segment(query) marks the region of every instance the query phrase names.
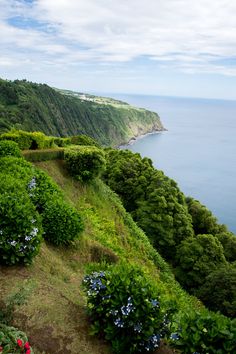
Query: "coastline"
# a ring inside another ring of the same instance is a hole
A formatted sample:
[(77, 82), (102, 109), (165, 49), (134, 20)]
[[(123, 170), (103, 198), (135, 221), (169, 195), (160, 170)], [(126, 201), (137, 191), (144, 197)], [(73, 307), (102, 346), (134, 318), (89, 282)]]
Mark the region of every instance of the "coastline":
[(117, 145), (117, 149), (123, 149), (127, 146), (133, 145), (135, 142), (149, 135), (152, 135), (161, 133), (165, 131), (167, 131), (167, 129), (163, 128), (162, 130), (156, 129), (153, 130), (144, 134), (143, 134), (136, 136), (132, 137), (127, 143), (122, 144), (118, 146)]

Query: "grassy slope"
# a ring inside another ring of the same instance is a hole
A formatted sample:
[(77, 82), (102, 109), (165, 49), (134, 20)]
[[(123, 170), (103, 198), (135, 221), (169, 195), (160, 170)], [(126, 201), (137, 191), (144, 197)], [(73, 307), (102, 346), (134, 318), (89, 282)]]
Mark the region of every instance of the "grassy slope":
[(16, 267), (0, 267), (0, 303), (7, 303), (11, 298), (14, 303), (19, 303), (15, 306), (14, 315), (14, 325), (26, 331), (35, 350), (35, 354), (69, 353), (78, 354), (104, 354), (109, 353), (109, 346), (101, 340), (89, 336), (89, 324), (86, 318), (85, 299), (81, 287), (81, 281), (89, 264), (105, 259), (110, 262), (116, 262), (119, 258), (135, 264), (142, 264), (146, 271), (152, 275), (180, 304), (186, 308), (190, 306), (200, 306), (194, 298), (187, 296), (175, 282), (166, 264), (150, 245), (146, 237), (137, 227), (121, 205), (117, 197), (99, 179), (92, 185), (82, 185), (68, 177), (60, 160), (37, 163), (39, 167), (47, 171), (64, 190), (66, 199), (77, 207), (84, 216), (86, 228), (82, 238), (74, 247), (69, 249), (57, 248), (44, 244), (39, 254), (32, 265), (28, 268)]

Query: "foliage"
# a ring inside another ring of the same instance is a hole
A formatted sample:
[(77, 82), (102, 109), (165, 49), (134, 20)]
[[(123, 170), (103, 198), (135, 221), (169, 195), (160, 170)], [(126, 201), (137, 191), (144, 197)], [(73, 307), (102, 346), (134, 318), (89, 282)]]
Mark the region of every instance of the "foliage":
[(44, 231), (44, 238), (50, 242), (56, 245), (67, 245), (77, 239), (84, 228), (82, 220), (77, 210), (72, 207), (61, 199), (56, 197), (57, 198), (52, 198), (45, 203), (44, 208), (42, 215), (42, 220)]
[(2, 142), (0, 139), (0, 157), (6, 156), (10, 156), (21, 157), (21, 152), (19, 148), (18, 144), (13, 141), (2, 140)]
[(0, 353), (3, 354), (10, 354), (14, 353), (18, 354), (22, 353), (29, 354), (33, 354), (33, 350), (29, 343), (26, 335), (24, 332), (20, 331), (16, 328), (7, 326), (2, 324), (0, 324)]
[(71, 137), (62, 138), (58, 137), (53, 137), (53, 141), (55, 145), (56, 144), (59, 147), (64, 147), (70, 145), (71, 145)]
[(220, 268), (209, 274), (201, 288), (197, 292), (198, 296), (210, 310), (219, 311), (225, 315), (236, 319), (236, 267), (232, 265), (227, 265)]
[(10, 265), (21, 263), (30, 264), (34, 256), (38, 253), (42, 237), (41, 220), (24, 187), (24, 184), (8, 175), (2, 175), (0, 181), (0, 258), (2, 263)]
[(227, 231), (227, 230), (226, 226), (218, 224), (217, 219), (217, 218), (213, 216), (212, 212), (210, 211), (203, 205), (198, 201), (188, 197), (186, 200), (188, 208), (188, 210), (192, 218), (192, 220), (194, 231), (196, 235), (201, 234), (210, 234), (214, 235), (220, 232)]
[(224, 232), (222, 233), (216, 235), (216, 236), (222, 245), (224, 250), (224, 254), (227, 261), (230, 262), (235, 262), (236, 260), (236, 239), (235, 235), (229, 232)]
[(83, 135), (72, 136), (71, 139), (71, 144), (78, 145), (89, 146), (93, 146), (100, 147), (99, 143), (94, 139), (89, 136), (82, 134)]
[(223, 251), (223, 248), (217, 238), (211, 235), (199, 235), (193, 238), (189, 238), (185, 240), (180, 244), (178, 248), (176, 257), (178, 265), (175, 272), (178, 280), (184, 287), (190, 291), (193, 291), (204, 283), (207, 276), (214, 271), (220, 267), (226, 265), (226, 262)]
[(172, 334), (172, 345), (176, 348), (180, 349), (182, 354), (232, 354), (236, 352), (236, 322), (229, 319), (221, 315), (207, 312), (208, 311), (201, 311), (196, 312), (181, 313), (177, 322), (173, 324), (172, 330), (176, 332), (174, 337)]
[(104, 151), (94, 146), (80, 146), (76, 147), (65, 149), (64, 154), (67, 168), (71, 175), (80, 180), (84, 181), (88, 181), (99, 175), (105, 170), (105, 164)]
[(11, 131), (0, 135), (0, 140), (8, 140), (16, 142), (20, 148), (20, 149), (25, 150), (29, 150), (27, 149), (33, 150), (47, 148), (49, 148), (53, 146), (53, 138), (48, 137), (44, 134), (41, 132), (29, 132), (21, 130), (11, 129)]
[(148, 351), (152, 351), (159, 347), (161, 338), (163, 338), (169, 330), (169, 314), (175, 309), (169, 310), (163, 308), (159, 301), (159, 294), (156, 287), (143, 273), (140, 269), (127, 265), (121, 264), (108, 269), (104, 272), (94, 272), (84, 278), (84, 285), (87, 291), (89, 315), (93, 323), (93, 333), (100, 333), (111, 343), (114, 353), (132, 353)]
[[(61, 137), (85, 134), (95, 139), (102, 145), (111, 145), (116, 146), (127, 141), (137, 133), (138, 129), (145, 129), (150, 132), (153, 128), (162, 129), (159, 117), (156, 113), (136, 108), (113, 100), (108, 104), (104, 104), (91, 101), (81, 100), (78, 96), (71, 93), (62, 93), (44, 84), (37, 84), (22, 80), (8, 81), (0, 80), (0, 131), (5, 132), (13, 127), (30, 131), (40, 131), (48, 135)], [(30, 148), (30, 144), (24, 149)]]
[(134, 154), (130, 151), (121, 151), (107, 150), (107, 168), (104, 174), (104, 179), (113, 190), (121, 197), (125, 207), (131, 213), (138, 224), (146, 233), (159, 252), (167, 259), (174, 260), (176, 246), (184, 239), (193, 235), (193, 231), (191, 223), (191, 218), (186, 207), (184, 195), (180, 191), (175, 182), (164, 175), (164, 173), (153, 168), (151, 160), (146, 158), (141, 158), (140, 154)]

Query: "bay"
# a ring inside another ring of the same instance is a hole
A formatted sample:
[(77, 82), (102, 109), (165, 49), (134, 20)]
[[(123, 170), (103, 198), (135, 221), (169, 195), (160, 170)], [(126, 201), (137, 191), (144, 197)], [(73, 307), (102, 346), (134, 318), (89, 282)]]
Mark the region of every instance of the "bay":
[(112, 95), (112, 96), (136, 106), (152, 110), (158, 113), (164, 126), (169, 131), (145, 136), (137, 140), (131, 145), (124, 147), (145, 156), (150, 157), (157, 169), (163, 170), (166, 175), (174, 179), (178, 184), (181, 190), (188, 196), (192, 196), (210, 209), (220, 222), (226, 224), (231, 231), (236, 233), (236, 189), (235, 185), (236, 179), (236, 101), (216, 100), (181, 98), (134, 95), (119, 95)]

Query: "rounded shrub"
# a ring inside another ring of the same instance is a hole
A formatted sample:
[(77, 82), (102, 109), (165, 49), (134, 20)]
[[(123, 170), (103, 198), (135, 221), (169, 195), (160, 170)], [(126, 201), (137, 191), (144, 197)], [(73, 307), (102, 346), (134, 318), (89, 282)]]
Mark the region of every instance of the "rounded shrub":
[(24, 184), (8, 175), (2, 175), (0, 179), (0, 257), (1, 263), (11, 265), (21, 263), (29, 264), (38, 252), (42, 238), (42, 233), (41, 220), (39, 215), (30, 199), (28, 194), (25, 189)]
[(29, 181), (28, 179), (27, 189), (32, 201), (36, 207), (37, 211), (40, 213), (44, 212), (45, 207), (47, 203), (53, 199), (59, 198), (61, 199), (63, 195), (57, 184), (53, 181), (51, 177), (46, 174), (45, 172), (38, 169), (34, 169), (33, 174), (31, 174), (31, 177)]
[(30, 354), (34, 354), (33, 350), (29, 342), (25, 333), (21, 331), (14, 327), (7, 326), (3, 324), (0, 324), (0, 353), (2, 354), (13, 353), (17, 354), (23, 353)]
[(21, 157), (21, 151), (17, 143), (13, 141), (7, 140), (0, 140), (0, 157), (10, 156)]
[(181, 353), (186, 354), (227, 354), (236, 353), (236, 321), (234, 321), (217, 313), (211, 313), (205, 310), (185, 313), (180, 313), (178, 320), (174, 323), (173, 328), (174, 332), (171, 336), (173, 347), (180, 349)]
[(114, 266), (103, 272), (94, 272), (86, 276), (83, 283), (88, 297), (88, 312), (93, 324), (92, 329), (93, 333), (102, 335), (107, 340), (111, 342), (114, 353), (132, 353), (152, 351), (159, 347), (160, 341), (168, 332), (170, 324), (170, 311), (166, 308), (162, 308), (159, 297), (159, 292), (154, 284), (139, 270), (126, 264)]
[(62, 198), (53, 198), (45, 204), (43, 213), (42, 214), (42, 220), (44, 231), (44, 238), (50, 242), (56, 245), (65, 245), (69, 244), (78, 238), (80, 234), (83, 229), (83, 223), (81, 218), (76, 209), (64, 202)]
[(67, 168), (70, 174), (79, 180), (86, 181), (90, 180), (99, 175), (104, 171), (106, 162), (104, 152), (100, 149), (94, 146), (79, 146), (76, 147), (65, 149), (64, 156), (66, 163)]

